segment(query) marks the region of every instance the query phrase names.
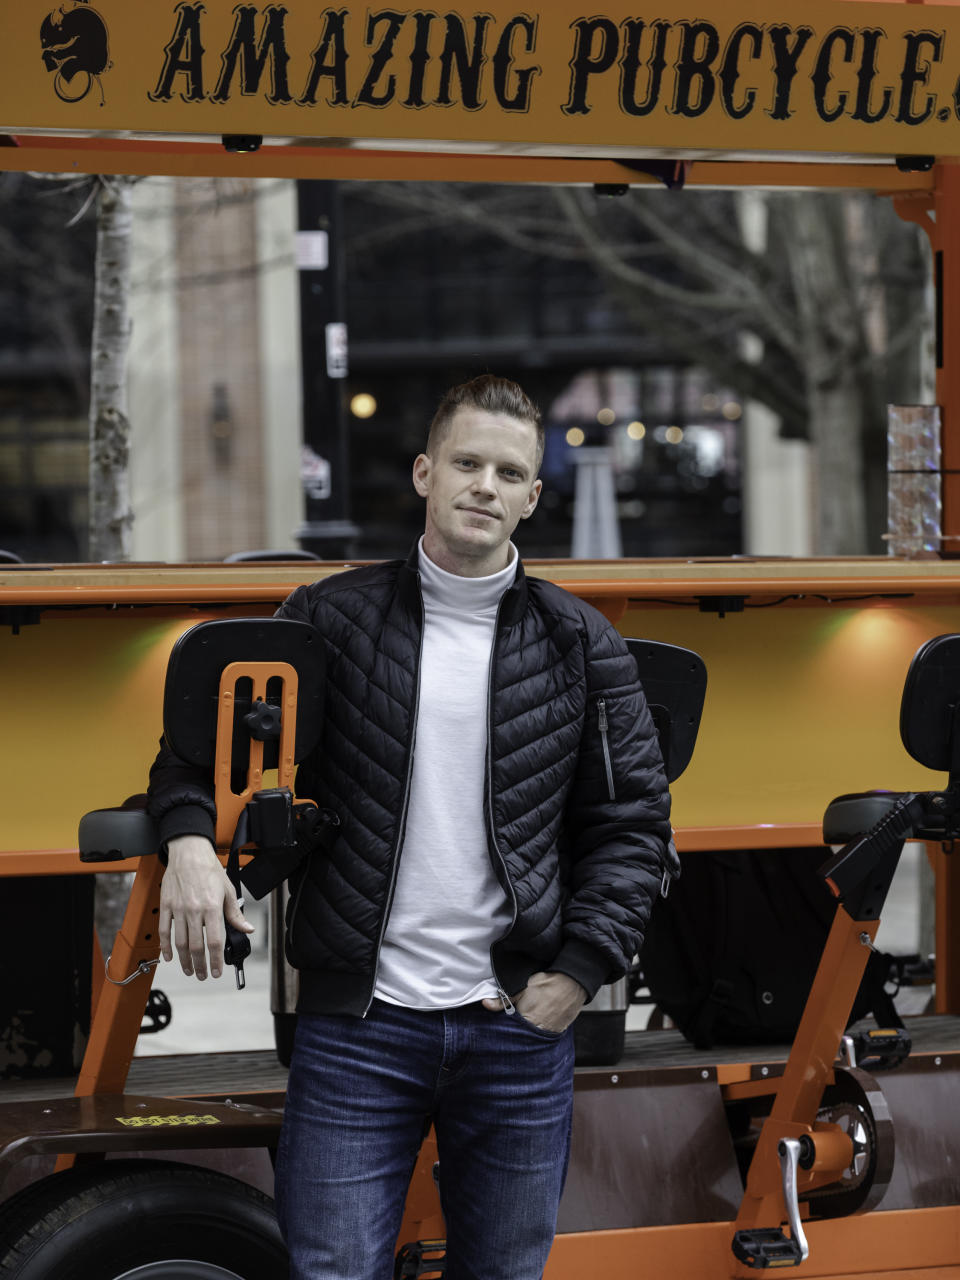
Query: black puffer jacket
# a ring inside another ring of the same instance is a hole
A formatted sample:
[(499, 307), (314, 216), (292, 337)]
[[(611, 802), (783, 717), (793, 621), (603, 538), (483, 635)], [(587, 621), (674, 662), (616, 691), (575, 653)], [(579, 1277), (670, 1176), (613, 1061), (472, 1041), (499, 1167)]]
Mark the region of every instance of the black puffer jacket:
[[(589, 993), (623, 972), (637, 951), (661, 879), (669, 833), (669, 799), (654, 728), (623, 640), (598, 612), (549, 582), (525, 577), (521, 567), (500, 605), (492, 665), (486, 778), (488, 841), (495, 869), (514, 906), (514, 924), (492, 950), (497, 980), (509, 994), (522, 990), (532, 972), (551, 968), (573, 976)], [(415, 552), (411, 558), (343, 573), (293, 591), (277, 615), (312, 623), (325, 638), (327, 667), (325, 726), (319, 746), (299, 767), (296, 793), (338, 813), (342, 824), (332, 849), (307, 858), (292, 887), (287, 940), (287, 956), (301, 971), (300, 1010), (363, 1014), (372, 1000), (379, 948), (389, 912), (405, 818), (417, 707), (422, 608)], [(165, 840), (189, 832), (212, 836), (215, 811), (207, 781), (164, 749), (151, 771), (151, 807)]]

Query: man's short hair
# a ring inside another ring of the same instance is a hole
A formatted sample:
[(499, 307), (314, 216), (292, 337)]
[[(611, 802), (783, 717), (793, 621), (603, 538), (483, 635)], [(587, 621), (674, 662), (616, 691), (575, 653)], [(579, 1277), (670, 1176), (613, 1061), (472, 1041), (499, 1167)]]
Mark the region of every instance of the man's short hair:
[(482, 410), (489, 413), (509, 416), (534, 427), (536, 431), (536, 469), (538, 473), (543, 456), (545, 439), (540, 410), (515, 381), (489, 374), (484, 374), (449, 389), (442, 398), (431, 423), (425, 452), (431, 456), (446, 435), (456, 411), (462, 407)]

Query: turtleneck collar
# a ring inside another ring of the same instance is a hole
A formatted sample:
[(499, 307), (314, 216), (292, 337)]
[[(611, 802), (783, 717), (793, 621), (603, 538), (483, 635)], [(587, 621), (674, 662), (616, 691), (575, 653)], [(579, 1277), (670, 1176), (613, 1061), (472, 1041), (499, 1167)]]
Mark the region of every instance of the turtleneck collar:
[(418, 566), (424, 603), (477, 614), (488, 610), (495, 611), (504, 593), (513, 585), (517, 575), (519, 559), (515, 545), (509, 543), (510, 561), (504, 569), (494, 574), (480, 577), (467, 577), (450, 573), (436, 565), (424, 551), (422, 537), (417, 546)]

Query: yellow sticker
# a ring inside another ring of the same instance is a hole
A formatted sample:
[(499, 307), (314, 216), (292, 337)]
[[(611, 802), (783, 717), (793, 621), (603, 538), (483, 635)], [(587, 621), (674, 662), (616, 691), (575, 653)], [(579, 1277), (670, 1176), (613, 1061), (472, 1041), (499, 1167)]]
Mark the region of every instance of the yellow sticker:
[(128, 1127), (190, 1126), (207, 1125), (219, 1125), (223, 1121), (212, 1115), (184, 1114), (182, 1115), (149, 1115), (125, 1117), (116, 1117), (117, 1122)]

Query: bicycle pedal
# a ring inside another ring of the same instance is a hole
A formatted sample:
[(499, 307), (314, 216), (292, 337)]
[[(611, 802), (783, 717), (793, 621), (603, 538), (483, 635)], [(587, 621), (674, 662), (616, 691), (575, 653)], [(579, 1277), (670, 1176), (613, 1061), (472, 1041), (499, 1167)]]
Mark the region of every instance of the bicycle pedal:
[(853, 1037), (857, 1067), (869, 1071), (891, 1070), (901, 1065), (907, 1060), (912, 1048), (912, 1039), (904, 1028), (891, 1027), (867, 1030), (856, 1033)]
[(413, 1242), (403, 1245), (397, 1254), (394, 1273), (394, 1280), (440, 1280), (445, 1271), (446, 1240), (425, 1240)]
[(740, 1230), (735, 1233), (732, 1248), (737, 1259), (754, 1269), (797, 1267), (804, 1259), (798, 1242), (784, 1233), (781, 1228), (763, 1228), (752, 1230)]

